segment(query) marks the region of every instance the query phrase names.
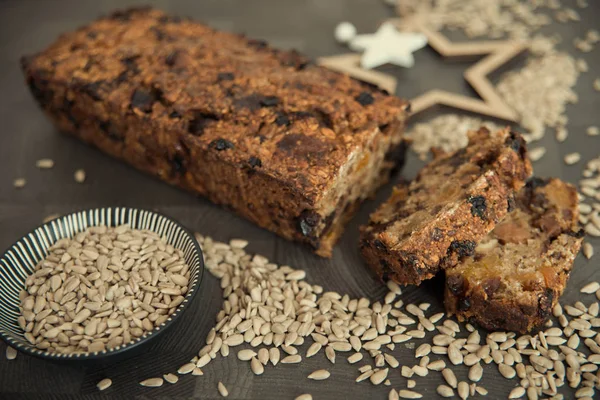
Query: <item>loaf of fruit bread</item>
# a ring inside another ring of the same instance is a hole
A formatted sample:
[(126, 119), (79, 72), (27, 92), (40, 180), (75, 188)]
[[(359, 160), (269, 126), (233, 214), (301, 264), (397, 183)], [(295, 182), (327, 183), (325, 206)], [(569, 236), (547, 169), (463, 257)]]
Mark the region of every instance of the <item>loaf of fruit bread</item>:
[(395, 187), (391, 197), (372, 214), (368, 225), (361, 229), (361, 251), (366, 261), (384, 281), (390, 279), (401, 284), (418, 284), (434, 276), (440, 270), (456, 265), (460, 259), (472, 254), (477, 243), (507, 214), (514, 194), (522, 187), (531, 173), (531, 165), (527, 157), (524, 139), (517, 133), (507, 129), (491, 133), (484, 127), (478, 131), (469, 133), (469, 142), (467, 147), (450, 154), (439, 154), (432, 162), (425, 166), (410, 184)]
[(247, 39), (242, 35), (220, 32), (191, 20), (168, 16), (159, 10), (143, 8), (119, 11), (63, 36), (42, 52), (22, 59), (22, 67), (31, 92), (59, 130), (77, 137), (101, 150), (165, 181), (206, 197), (215, 203), (227, 206), (251, 221), (288, 239), (309, 244), (319, 255), (328, 257), (347, 220), (361, 202), (388, 179), (390, 171), (403, 161), (405, 146), (401, 134), (410, 104), (373, 86), (315, 65), (297, 52), (276, 50), (259, 40)]
[(524, 333), (542, 328), (550, 315), (565, 287), (575, 258), (580, 248), (582, 239), (578, 232), (578, 201), (576, 188), (557, 179), (546, 179), (532, 178), (516, 197), (514, 209), (477, 246), (474, 253), (452, 268), (446, 269), (445, 303), (448, 314), (455, 314), (459, 319), (472, 321), (489, 330), (506, 330)]

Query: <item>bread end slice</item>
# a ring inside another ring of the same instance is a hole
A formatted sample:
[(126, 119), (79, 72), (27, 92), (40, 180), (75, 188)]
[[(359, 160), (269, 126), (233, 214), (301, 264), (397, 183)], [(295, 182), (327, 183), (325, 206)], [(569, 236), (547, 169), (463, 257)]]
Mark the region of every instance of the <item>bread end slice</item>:
[(576, 188), (557, 179), (546, 179), (532, 178), (516, 197), (514, 209), (478, 244), (473, 254), (454, 267), (446, 270), (445, 303), (448, 313), (456, 315), (459, 320), (474, 322), (489, 330), (508, 330), (524, 333), (540, 329), (550, 316), (553, 308), (565, 288), (575, 258), (580, 248), (582, 240), (578, 230), (578, 202)]

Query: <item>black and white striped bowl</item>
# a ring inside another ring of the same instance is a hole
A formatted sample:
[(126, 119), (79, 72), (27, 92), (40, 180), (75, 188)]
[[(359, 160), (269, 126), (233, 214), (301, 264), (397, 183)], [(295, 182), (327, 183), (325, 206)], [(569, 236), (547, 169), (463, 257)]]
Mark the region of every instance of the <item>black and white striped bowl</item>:
[[(134, 354), (146, 344), (154, 339), (174, 322), (188, 306), (198, 291), (204, 269), (203, 258), (201, 248), (191, 233), (179, 223), (168, 217), (153, 211), (121, 207), (110, 207), (81, 211), (58, 218), (44, 224), (15, 243), (0, 257), (0, 337), (10, 346), (21, 352), (45, 359), (57, 361), (115, 361)], [(56, 354), (37, 349), (26, 340), (17, 320), (20, 314), (19, 307), (19, 293), (24, 288), (27, 277), (34, 271), (36, 264), (48, 255), (48, 249), (59, 239), (70, 237), (92, 226), (117, 226), (128, 223), (134, 229), (150, 230), (165, 238), (168, 243), (183, 251), (185, 260), (190, 268), (190, 283), (184, 300), (162, 325), (129, 343), (110, 350), (94, 353), (66, 354)]]

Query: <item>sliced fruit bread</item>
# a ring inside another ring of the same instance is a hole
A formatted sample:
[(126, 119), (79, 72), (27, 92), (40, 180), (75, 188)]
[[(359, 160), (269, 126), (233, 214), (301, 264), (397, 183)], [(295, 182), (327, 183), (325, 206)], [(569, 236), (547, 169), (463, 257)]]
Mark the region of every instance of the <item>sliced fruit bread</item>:
[(557, 179), (546, 179), (532, 178), (516, 197), (514, 208), (475, 248), (474, 252), (455, 267), (446, 269), (445, 303), (448, 314), (455, 314), (461, 321), (470, 320), (489, 330), (509, 330), (523, 333), (541, 328), (547, 320), (565, 287), (575, 258), (583, 240), (577, 231), (578, 222), (578, 202), (576, 188)]
[(401, 284), (418, 284), (434, 276), (440, 270), (454, 266), (463, 258), (472, 255), (478, 242), (494, 228), (508, 212), (510, 201), (531, 174), (531, 165), (527, 157), (525, 143), (521, 136), (507, 128), (491, 134), (485, 127), (478, 131), (469, 133), (469, 143), (467, 147), (453, 153), (440, 155), (422, 169), (414, 181), (407, 185), (397, 186), (389, 199), (371, 216), (369, 224), (361, 229), (361, 251), (366, 261), (384, 281), (390, 279)]

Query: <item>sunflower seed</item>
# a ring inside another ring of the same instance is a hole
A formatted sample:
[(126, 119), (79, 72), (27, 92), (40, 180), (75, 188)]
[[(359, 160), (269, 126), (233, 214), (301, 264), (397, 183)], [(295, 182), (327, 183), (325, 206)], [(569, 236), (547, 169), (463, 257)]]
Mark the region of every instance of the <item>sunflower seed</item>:
[(102, 391), (108, 389), (112, 384), (112, 380), (108, 378), (105, 378), (98, 382), (96, 386), (98, 389), (98, 390)]
[(335, 364), (335, 352), (333, 348), (329, 346), (328, 345), (325, 349), (325, 353), (328, 360), (333, 364)]
[(404, 377), (409, 378), (413, 376), (414, 375), (414, 371), (409, 367), (405, 365), (401, 367), (401, 375)]
[(173, 384), (177, 383), (179, 379), (175, 374), (169, 373), (163, 375), (164, 380), (168, 382), (169, 383)]
[(7, 346), (6, 349), (6, 358), (9, 360), (14, 360), (17, 356), (17, 350), (9, 346)]
[(312, 344), (307, 351), (306, 356), (307, 358), (311, 357), (316, 354), (321, 350), (322, 346), (320, 343), (316, 342)]
[(355, 353), (347, 358), (348, 362), (351, 364), (353, 364), (362, 360), (363, 356), (361, 353)]
[(163, 378), (150, 378), (140, 382), (140, 385), (147, 387), (159, 387), (163, 385)]
[(580, 161), (581, 157), (581, 156), (579, 153), (575, 152), (574, 153), (570, 153), (566, 155), (565, 154), (564, 160), (565, 164), (570, 165), (571, 165), (575, 164)]
[(529, 159), (534, 162), (539, 160), (544, 156), (546, 152), (546, 148), (542, 146), (531, 149), (529, 152)]
[(241, 239), (231, 239), (229, 243), (230, 247), (236, 249), (243, 249), (248, 245), (248, 241)]
[(201, 368), (207, 365), (212, 359), (210, 355), (208, 354), (204, 354), (206, 355), (201, 356), (197, 362), (196, 365), (196, 367)]
[(347, 342), (335, 342), (330, 344), (331, 348), (336, 351), (346, 352), (352, 350), (352, 346)]
[(266, 348), (262, 348), (258, 351), (258, 355), (257, 357), (261, 364), (266, 365), (269, 361), (269, 350)]
[(444, 369), (446, 366), (446, 364), (444, 360), (435, 360), (437, 361), (430, 362), (427, 366), (428, 369), (436, 371), (440, 371)]
[(189, 362), (191, 363), (187, 363), (181, 366), (177, 371), (179, 374), (184, 375), (192, 372), (196, 367), (195, 363)]
[(463, 356), (459, 350), (452, 343), (448, 348), (448, 357), (452, 363), (454, 365), (458, 365), (463, 363)]
[(582, 287), (580, 291), (583, 293), (590, 294), (595, 293), (599, 288), (600, 290), (600, 283), (596, 282), (591, 282)]
[(458, 388), (457, 390), (459, 398), (461, 398), (463, 400), (467, 399), (469, 395), (469, 386), (467, 382), (463, 381), (462, 381), (458, 383)]
[(416, 365), (412, 367), (412, 371), (417, 375), (422, 377), (427, 376), (429, 371), (426, 367), (420, 365)]
[(442, 397), (448, 398), (454, 396), (454, 392), (452, 388), (448, 386), (444, 385), (439, 385), (436, 390), (438, 394)]
[(290, 355), (282, 359), (281, 362), (283, 364), (288, 364), (297, 363), (301, 362), (302, 359), (301, 356), (296, 354), (297, 355)]
[(427, 356), (431, 351), (431, 345), (430, 345), (426, 343), (422, 344), (416, 349), (415, 354), (415, 358), (420, 358), (424, 356)]
[(516, 372), (514, 368), (503, 363), (498, 366), (499, 371), (504, 378), (509, 379), (513, 379), (516, 374)]
[(314, 380), (325, 380), (329, 378), (330, 376), (330, 372), (324, 369), (322, 369), (320, 370), (315, 371), (308, 375), (308, 378)]
[(262, 375), (264, 372), (264, 366), (256, 357), (252, 357), (251, 360), (250, 365), (251, 363), (251, 368), (252, 372), (256, 375)]
[(54, 167), (54, 161), (51, 159), (46, 158), (44, 159), (40, 159), (36, 161), (36, 167), (40, 169), (50, 169)]
[(278, 349), (274, 347), (274, 348), (269, 349), (269, 359), (271, 363), (275, 366), (279, 363), (280, 357), (280, 353), (279, 349)]
[(582, 251), (584, 255), (588, 260), (592, 258), (594, 254), (594, 250), (592, 244), (585, 242), (582, 247)]
[(74, 176), (74, 180), (78, 183), (84, 183), (86, 179), (86, 174), (85, 170), (81, 169), (79, 169), (75, 171)]
[(398, 393), (399, 397), (405, 399), (419, 399), (423, 397), (422, 394), (419, 393), (414, 391), (403, 389), (401, 390), (399, 390)]
[(456, 389), (457, 387), (458, 382), (456, 377), (454, 373), (451, 369), (446, 368), (442, 370), (442, 374), (445, 380), (448, 384), (451, 387)]
[(388, 400), (399, 400), (399, 396), (397, 391), (395, 389), (391, 389), (388, 395)]
[(483, 370), (482, 366), (478, 363), (470, 367), (468, 376), (471, 381), (475, 382), (479, 382), (481, 379), (483, 374)]
[(242, 361), (248, 361), (250, 360), (257, 355), (257, 353), (250, 349), (243, 349), (245, 350), (240, 350), (237, 354), (238, 359)]
[(374, 371), (372, 370), (367, 370), (357, 377), (355, 381), (358, 383), (370, 378), (374, 373)]
[(295, 400), (313, 400), (312, 395), (308, 394), (303, 394), (296, 397)]
[(217, 387), (219, 392), (222, 397), (226, 397), (230, 394), (229, 393), (227, 389), (221, 381), (219, 381)]
[(386, 368), (378, 371), (370, 375), (370, 380), (374, 385), (378, 385), (382, 383), (387, 377), (389, 369)]
[(26, 180), (23, 178), (18, 178), (13, 181), (13, 186), (18, 189), (24, 188), (26, 184)]

